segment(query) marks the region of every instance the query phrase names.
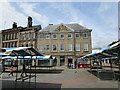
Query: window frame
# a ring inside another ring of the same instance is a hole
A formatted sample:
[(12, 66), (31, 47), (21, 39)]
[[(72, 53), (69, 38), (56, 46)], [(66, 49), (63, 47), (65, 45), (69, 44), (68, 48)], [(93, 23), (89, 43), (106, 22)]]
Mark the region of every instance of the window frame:
[[(50, 39), (50, 35), (51, 34), (46, 34), (46, 39)], [(49, 37), (49, 38), (47, 37), (48, 35)]]
[[(64, 44), (60, 44), (60, 51), (65, 51), (65, 45)], [(63, 46), (63, 47), (62, 48), (62, 46)]]
[(26, 40), (29, 40), (29, 33), (26, 33)]
[[(46, 51), (50, 51), (50, 45), (49, 44), (46, 45)], [(47, 46), (48, 46), (48, 47)], [(49, 48), (49, 49), (48, 48)], [(48, 50), (47, 50), (48, 49)]]
[[(88, 38), (88, 33), (84, 33), (82, 34), (83, 38)], [(83, 36), (86, 34), (86, 37)]]
[(68, 44), (68, 51), (72, 51), (73, 49), (72, 48), (72, 44)]
[[(39, 37), (39, 39), (44, 39), (43, 34), (40, 34)], [(41, 38), (41, 36), (42, 36), (42, 37)]]
[[(44, 51), (43, 50), (43, 46), (44, 45), (40, 44), (38, 50), (40, 52)], [(40, 48), (40, 46), (41, 46), (41, 47)]]
[[(84, 51), (89, 51), (89, 44), (88, 43), (84, 43)], [(85, 46), (86, 44), (87, 46)], [(85, 48), (87, 47), (87, 49)]]
[[(68, 38), (68, 39), (72, 38), (72, 33), (68, 33)], [(69, 36), (70, 34), (71, 36), (70, 38)]]
[[(80, 51), (80, 43), (76, 43), (75, 47), (75, 51)], [(79, 48), (78, 49), (78, 47), (79, 47)]]
[[(53, 39), (57, 39), (57, 34), (53, 34)], [(54, 38), (54, 35), (56, 35), (56, 38)]]
[[(80, 38), (80, 33), (75, 33), (75, 38)], [(77, 34), (79, 34), (79, 37), (76, 37)]]
[[(65, 37), (66, 36), (63, 34), (60, 34), (60, 38), (60, 39), (64, 39)], [(63, 35), (64, 37), (61, 37)]]
[[(54, 51), (54, 52), (57, 51), (57, 44), (55, 44), (53, 44), (52, 47), (52, 51)], [(55, 45), (56, 49), (56, 50), (54, 50), (54, 45)]]

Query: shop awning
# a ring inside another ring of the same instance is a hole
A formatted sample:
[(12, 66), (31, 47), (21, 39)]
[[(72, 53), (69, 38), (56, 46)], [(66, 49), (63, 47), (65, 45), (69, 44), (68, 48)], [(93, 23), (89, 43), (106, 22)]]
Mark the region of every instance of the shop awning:
[(52, 59), (52, 56), (50, 55), (46, 55), (48, 56), (4, 56), (0, 57), (2, 59), (36, 59), (41, 60)]
[(4, 51), (6, 52), (2, 52), (2, 55), (17, 56), (44, 56), (38, 52), (38, 51), (31, 47), (13, 47), (11, 48), (1, 48), (6, 50)]

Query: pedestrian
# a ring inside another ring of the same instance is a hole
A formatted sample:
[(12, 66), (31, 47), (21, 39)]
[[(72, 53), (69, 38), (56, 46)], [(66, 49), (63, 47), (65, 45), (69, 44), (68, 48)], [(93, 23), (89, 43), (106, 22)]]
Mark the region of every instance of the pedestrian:
[(21, 77), (24, 77), (24, 73), (26, 78), (27, 75), (28, 76), (26, 73), (26, 66), (24, 62), (23, 67), (21, 73)]
[(8, 76), (12, 75), (13, 77), (13, 66), (11, 66), (10, 69), (10, 74)]
[(69, 69), (71, 66), (70, 62), (68, 65)]
[(71, 63), (71, 67), (73, 70), (73, 63)]
[(73, 62), (72, 66), (73, 70), (75, 68), (75, 64)]

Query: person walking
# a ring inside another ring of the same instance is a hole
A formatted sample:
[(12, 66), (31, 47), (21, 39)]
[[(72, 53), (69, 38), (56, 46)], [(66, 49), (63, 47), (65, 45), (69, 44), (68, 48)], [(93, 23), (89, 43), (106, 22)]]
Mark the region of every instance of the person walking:
[(10, 69), (10, 74), (8, 76), (12, 75), (13, 77), (13, 66), (11, 66)]
[(21, 74), (21, 78), (22, 76), (23, 78), (25, 73), (25, 77), (29, 75), (26, 74), (26, 66), (24, 62)]

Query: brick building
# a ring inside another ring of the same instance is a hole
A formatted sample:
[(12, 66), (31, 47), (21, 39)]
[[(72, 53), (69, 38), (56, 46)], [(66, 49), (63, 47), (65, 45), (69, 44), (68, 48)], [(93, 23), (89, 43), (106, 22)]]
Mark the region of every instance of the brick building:
[(12, 28), (8, 29), (2, 30), (2, 48), (15, 47), (30, 47), (37, 48), (37, 43), (36, 45), (37, 39), (37, 32), (41, 29), (41, 25), (37, 25), (33, 26), (32, 23), (32, 18), (30, 17), (28, 17), (28, 20), (27, 27), (22, 27), (20, 26), (18, 27), (16, 22), (14, 22)]
[(68, 65), (70, 63), (74, 63), (78, 61), (81, 56), (88, 54), (92, 52), (91, 39), (91, 31), (93, 30), (89, 29), (88, 29), (78, 24), (61, 24), (57, 25), (49, 24), (48, 26), (39, 31), (38, 35), (37, 46), (39, 47), (37, 47), (40, 53), (44, 55), (51, 55), (55, 57), (56, 57), (57, 61), (57, 65), (60, 66)]

